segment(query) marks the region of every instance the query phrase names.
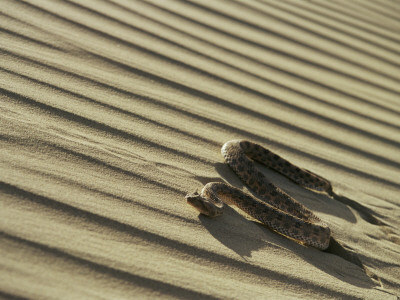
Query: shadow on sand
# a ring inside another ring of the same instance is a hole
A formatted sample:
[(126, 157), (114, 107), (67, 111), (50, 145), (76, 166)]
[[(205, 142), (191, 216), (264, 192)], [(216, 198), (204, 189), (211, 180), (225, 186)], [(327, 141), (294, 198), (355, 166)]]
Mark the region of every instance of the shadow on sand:
[[(251, 256), (253, 251), (256, 251), (268, 245), (270, 247), (291, 249), (305, 260), (321, 270), (343, 281), (359, 287), (370, 288), (381, 285), (379, 278), (368, 269), (363, 264), (356, 253), (347, 249), (332, 236), (329, 247), (324, 251), (321, 251), (301, 245), (277, 233), (277, 237), (282, 237), (282, 239), (278, 238), (271, 242), (261, 238), (257, 238), (253, 225), (257, 225), (258, 228), (272, 232), (267, 226), (257, 221), (252, 221), (245, 218), (229, 206), (225, 206), (224, 218), (217, 218), (213, 219), (199, 214), (199, 220), (216, 240), (239, 255), (246, 261)], [(332, 191), (329, 196), (334, 199), (346, 205), (346, 208), (351, 211), (347, 206), (351, 207), (359, 212), (363, 219), (372, 224), (379, 226), (385, 226), (386, 224), (373, 215), (372, 211), (353, 200), (336, 194)], [(232, 172), (226, 164), (218, 163), (215, 168), (222, 178), (198, 177), (196, 179), (203, 184), (214, 181), (225, 182), (223, 178), (227, 179), (228, 183), (237, 187), (243, 188), (243, 184)], [(327, 254), (332, 254), (345, 260), (358, 267), (359, 271), (356, 276), (350, 276), (347, 271), (341, 272), (327, 268), (329, 257), (321, 257)], [(323, 197), (327, 197), (329, 195), (317, 194)], [(304, 251), (304, 247), (310, 249), (310, 251)]]

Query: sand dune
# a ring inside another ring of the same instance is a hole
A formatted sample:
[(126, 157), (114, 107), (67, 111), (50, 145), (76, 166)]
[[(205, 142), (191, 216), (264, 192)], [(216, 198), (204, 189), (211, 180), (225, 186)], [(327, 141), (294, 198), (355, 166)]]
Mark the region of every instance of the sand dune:
[[(7, 299), (73, 299), (192, 298), (259, 299), (274, 298), (327, 299), (331, 298), (396, 299), (400, 296), (400, 154), (400, 47), (399, 2), (386, 0), (286, 1), (260, 0), (199, 1), (45, 0), (3, 1), (0, 7), (0, 119), (1, 125), (0, 296)], [(331, 227), (336, 245), (324, 252), (298, 244), (271, 231), (235, 208), (227, 208), (224, 216), (214, 220), (201, 216), (185, 202), (184, 196), (210, 181), (225, 181), (238, 187), (244, 186), (223, 161), (219, 148), (229, 139), (246, 139), (262, 144), (294, 163), (329, 179), (337, 193), (343, 196), (336, 199), (301, 188), (271, 170), (262, 169), (271, 181), (312, 210)]]

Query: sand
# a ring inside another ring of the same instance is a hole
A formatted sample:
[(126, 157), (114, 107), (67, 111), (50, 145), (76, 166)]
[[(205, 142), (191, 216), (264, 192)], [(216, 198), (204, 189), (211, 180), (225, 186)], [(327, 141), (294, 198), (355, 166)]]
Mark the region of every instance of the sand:
[[(266, 0), (206, 1), (129, 1), (117, 0), (69, 1), (41, 0), (14, 1), (2, 0), (0, 7), (0, 160), (0, 239), (0, 299), (141, 299), (145, 298), (236, 299), (348, 299), (398, 299), (400, 292), (400, 47), (399, 2), (387, 0), (283, 1)], [(334, 239), (341, 245), (324, 252), (301, 245), (271, 231), (236, 208), (227, 208), (224, 216), (214, 219), (201, 216), (185, 202), (184, 196), (211, 181), (222, 181), (246, 189), (224, 162), (219, 148), (230, 139), (247, 139), (261, 144), (296, 164), (328, 179), (343, 201), (299, 187), (273, 171), (261, 168), (270, 180), (313, 211), (331, 227)]]

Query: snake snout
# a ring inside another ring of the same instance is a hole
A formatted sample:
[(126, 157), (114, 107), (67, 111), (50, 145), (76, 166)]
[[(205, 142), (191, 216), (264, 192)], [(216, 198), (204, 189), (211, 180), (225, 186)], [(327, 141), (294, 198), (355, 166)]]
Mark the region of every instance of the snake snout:
[(188, 193), (185, 197), (187, 201), (187, 203), (194, 207), (202, 213), (205, 214), (204, 200), (196, 191), (195, 193), (189, 194)]
[(214, 205), (200, 195), (196, 192), (192, 194), (187, 194), (185, 198), (186, 198), (188, 204), (189, 204), (195, 208), (202, 214), (211, 217), (215, 217), (221, 214)]

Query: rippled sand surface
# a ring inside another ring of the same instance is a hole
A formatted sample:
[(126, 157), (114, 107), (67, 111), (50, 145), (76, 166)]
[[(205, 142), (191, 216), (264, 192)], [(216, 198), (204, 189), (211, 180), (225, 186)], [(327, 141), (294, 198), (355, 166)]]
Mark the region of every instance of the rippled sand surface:
[[(182, 298), (199, 299), (328, 298), (395, 299), (400, 293), (400, 47), (399, 2), (386, 0), (285, 1), (261, 0), (202, 1), (44, 0), (21, 1), (1, 0), (0, 11), (0, 296), (7, 299), (85, 299)], [(229, 139), (247, 139), (261, 144), (289, 160), (330, 180), (336, 192), (349, 200), (344, 202), (300, 188), (271, 170), (262, 169), (271, 180), (312, 210), (331, 227), (335, 239), (344, 249), (324, 252), (302, 246), (269, 230), (235, 208), (227, 208), (224, 217), (213, 219), (202, 217), (184, 201), (185, 194), (201, 188), (206, 182), (223, 180), (238, 187), (242, 184), (223, 162), (219, 148)]]

